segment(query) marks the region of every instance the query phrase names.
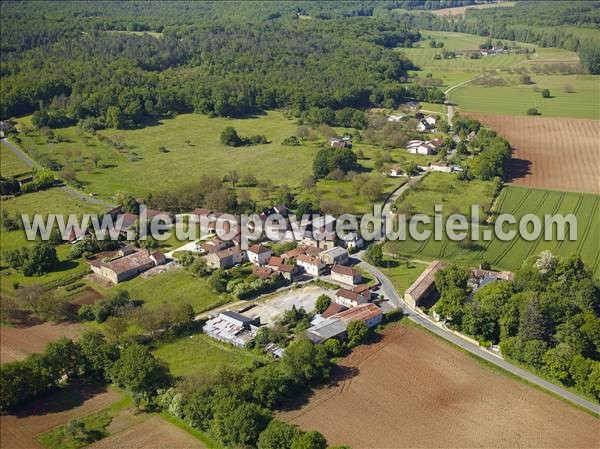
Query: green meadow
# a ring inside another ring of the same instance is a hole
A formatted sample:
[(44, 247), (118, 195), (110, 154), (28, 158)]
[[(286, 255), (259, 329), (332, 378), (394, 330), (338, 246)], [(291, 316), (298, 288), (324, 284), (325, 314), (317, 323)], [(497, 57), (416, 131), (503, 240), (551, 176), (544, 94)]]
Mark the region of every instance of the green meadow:
[[(482, 86), (470, 83), (454, 90), (450, 94), (450, 100), (458, 105), (459, 109), (465, 111), (512, 115), (525, 115), (528, 108), (536, 107), (542, 116), (600, 119), (600, 76), (586, 75), (539, 75), (531, 73), (531, 77), (535, 85), (520, 85), (514, 77), (507, 77), (513, 83), (508, 86), (494, 87)], [(542, 98), (540, 89), (550, 89), (551, 98)], [(501, 74), (501, 78), (507, 78)]]
[[(196, 182), (202, 175), (224, 176), (231, 170), (236, 170), (243, 175), (251, 172), (259, 181), (269, 179), (276, 184), (298, 185), (312, 173), (312, 161), (318, 145), (311, 144), (295, 147), (281, 145), (282, 140), (295, 133), (297, 126), (294, 121), (288, 119), (280, 112), (269, 112), (264, 115), (240, 119), (212, 118), (198, 114), (183, 114), (171, 119), (165, 119), (138, 129), (118, 130), (114, 129), (98, 131), (96, 135), (83, 132), (75, 126), (55, 130), (54, 133), (65, 141), (48, 144), (46, 138), (33, 130), (28, 137), (22, 134), (22, 147), (43, 154), (47, 154), (61, 164), (71, 163), (77, 172), (77, 180), (83, 184), (84, 190), (108, 199), (118, 192), (124, 192), (142, 196), (163, 189), (174, 188), (183, 184)], [(265, 135), (270, 143), (261, 145), (234, 148), (222, 145), (219, 140), (222, 130), (229, 126), (234, 127), (240, 136)], [(120, 145), (121, 150), (100, 140), (101, 135)], [(93, 160), (99, 156), (97, 167)]]
[(154, 355), (165, 362), (169, 367), (172, 374), (176, 376), (193, 376), (204, 377), (216, 376), (222, 367), (227, 366), (240, 368), (252, 366), (255, 361), (265, 360), (264, 356), (257, 355), (249, 351), (220, 342), (204, 334), (196, 334), (191, 336), (181, 338), (175, 341), (159, 344), (158, 348), (154, 351)]

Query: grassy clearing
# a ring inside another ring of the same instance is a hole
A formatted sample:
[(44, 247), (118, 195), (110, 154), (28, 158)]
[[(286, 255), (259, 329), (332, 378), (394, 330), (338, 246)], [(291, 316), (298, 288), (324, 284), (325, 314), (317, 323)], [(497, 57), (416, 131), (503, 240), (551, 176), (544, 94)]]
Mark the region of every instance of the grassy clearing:
[[(81, 419), (84, 424), (86, 429), (93, 438), (94, 442), (111, 434), (107, 429), (118, 413), (133, 406), (133, 400), (128, 395), (124, 395), (121, 399), (101, 411), (87, 416)], [(65, 434), (66, 425), (51, 430), (38, 436), (37, 440), (49, 449), (78, 449), (87, 445), (87, 441), (74, 440)]]
[[(286, 119), (282, 112), (269, 112), (263, 116), (241, 119), (213, 118), (197, 114), (185, 114), (137, 129), (127, 130), (102, 130), (95, 136), (81, 132), (76, 126), (55, 130), (55, 134), (67, 141), (49, 145), (44, 137), (33, 131), (27, 136), (22, 134), (24, 149), (32, 148), (41, 153), (48, 153), (61, 164), (71, 161), (86, 192), (92, 192), (106, 198), (112, 198), (116, 192), (125, 192), (140, 196), (163, 189), (174, 188), (182, 184), (195, 182), (203, 175), (224, 176), (233, 168), (242, 174), (253, 173), (259, 181), (269, 179), (276, 184), (300, 185), (301, 181), (312, 173), (312, 161), (318, 145), (312, 143), (297, 147), (281, 146), (282, 139), (294, 134), (297, 127), (294, 121)], [(267, 137), (269, 144), (238, 148), (226, 147), (219, 142), (220, 134), (224, 128), (232, 125), (242, 137), (261, 133)], [(105, 136), (124, 145), (124, 149), (120, 150), (100, 141), (98, 136)], [(91, 159), (94, 154), (100, 157), (97, 169)], [(159, 151), (159, 147), (164, 147), (166, 152)]]
[[(492, 217), (504, 213), (511, 214), (517, 219), (517, 225), (504, 225), (504, 231), (517, 230), (519, 220), (526, 214), (533, 214), (538, 216), (542, 222), (545, 214), (574, 214), (577, 218), (577, 240), (545, 241), (542, 234), (538, 240), (529, 241), (519, 238), (508, 241), (502, 241), (496, 238), (489, 241), (480, 241), (467, 246), (451, 241), (445, 237), (441, 242), (431, 239), (421, 242), (411, 240), (391, 242), (386, 243), (386, 250), (398, 255), (407, 255), (429, 259), (443, 259), (465, 265), (476, 265), (484, 261), (491, 263), (494, 268), (513, 270), (517, 269), (527, 257), (537, 254), (546, 249), (550, 250), (555, 254), (566, 256), (573, 253), (581, 254), (582, 258), (594, 273), (596, 277), (600, 277), (600, 255), (593, 230), (600, 226), (600, 196), (590, 194), (570, 193), (515, 187), (506, 187), (501, 193), (495, 205)], [(420, 210), (432, 210), (434, 197), (428, 191), (426, 196), (417, 191), (408, 195), (407, 199), (421, 205)], [(463, 207), (458, 209), (463, 213), (473, 204), (482, 204), (478, 202), (473, 202), (470, 187), (465, 185)], [(440, 194), (439, 198), (445, 209), (453, 203), (452, 198)], [(481, 225), (481, 232), (492, 227)], [(481, 193), (475, 198), (482, 198)]]
[[(144, 302), (144, 307), (152, 309), (157, 307), (164, 303), (173, 303), (178, 302), (191, 304), (196, 312), (208, 310), (228, 302), (229, 298), (217, 295), (208, 284), (206, 278), (198, 278), (183, 269), (177, 269), (147, 278), (140, 276), (121, 283), (115, 288), (128, 290), (133, 298)], [(93, 287), (102, 293), (109, 294), (115, 287), (107, 288), (93, 283)]]
[(30, 168), (20, 159), (2, 142), (0, 145), (0, 175), (3, 177), (12, 177), (24, 173), (29, 172)]
[[(509, 86), (495, 87), (478, 86), (470, 83), (455, 90), (449, 95), (452, 102), (458, 104), (460, 110), (478, 112), (513, 115), (525, 115), (528, 108), (536, 107), (543, 116), (600, 119), (600, 76), (582, 75), (541, 75), (531, 74), (532, 80), (537, 84), (533, 85), (514, 84)], [(550, 89), (552, 98), (542, 98), (541, 93), (535, 89)], [(569, 86), (574, 90), (568, 93), (565, 86)]]
[(264, 357), (256, 355), (249, 351), (220, 342), (204, 334), (196, 334), (192, 336), (182, 338), (172, 342), (163, 343), (154, 351), (154, 355), (163, 360), (168, 364), (173, 376), (215, 376), (223, 366), (250, 367), (254, 361), (265, 359)]
[(401, 296), (404, 292), (416, 279), (427, 266), (427, 263), (422, 261), (417, 261), (406, 258), (407, 259), (402, 259), (386, 256), (384, 259), (384, 263), (381, 269), (392, 282), (395, 288)]

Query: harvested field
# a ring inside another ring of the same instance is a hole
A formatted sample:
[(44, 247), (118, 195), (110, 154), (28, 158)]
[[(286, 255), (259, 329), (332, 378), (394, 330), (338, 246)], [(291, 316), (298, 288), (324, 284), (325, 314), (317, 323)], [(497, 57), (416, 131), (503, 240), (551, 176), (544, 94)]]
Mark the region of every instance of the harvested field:
[(119, 393), (107, 389), (104, 385), (75, 383), (67, 387), (52, 393), (20, 409), (13, 414), (0, 416), (0, 447), (8, 449), (28, 449), (42, 447), (33, 437), (54, 428), (65, 424), (72, 419), (82, 417), (102, 409), (108, 406), (119, 399)]
[(30, 326), (10, 327), (4, 327), (0, 328), (0, 360), (2, 364), (22, 359), (30, 354), (42, 352), (48, 342), (54, 341), (64, 336), (71, 339), (76, 338), (82, 333), (85, 328), (79, 324), (66, 323), (56, 324), (47, 322)]
[(340, 374), (335, 385), (317, 390), (301, 407), (280, 413), (280, 417), (306, 429), (316, 429), (322, 432), (332, 445), (345, 444), (358, 448), (411, 447), (493, 447), (593, 448), (598, 446), (598, 420), (542, 392), (489, 370), (464, 353), (457, 350), (447, 343), (415, 327), (399, 325), (387, 330), (381, 342), (356, 349), (349, 357), (340, 361)]
[(164, 420), (159, 416), (154, 416), (144, 421), (117, 434), (112, 435), (93, 444), (87, 447), (90, 449), (112, 449), (116, 448), (129, 449), (162, 449), (166, 448), (173, 449), (184, 449), (205, 448), (205, 446), (197, 439), (183, 430)]
[(485, 3), (465, 6), (446, 8), (439, 9), (431, 11), (433, 15), (442, 17), (459, 16), (463, 16), (468, 8), (479, 9), (484, 9), (498, 7), (510, 7), (514, 6), (514, 2), (510, 1), (503, 1), (505, 2), (491, 3)]
[(556, 190), (595, 193), (600, 194), (600, 121), (584, 119), (531, 117), (474, 113), (469, 112), (468, 114), (495, 130), (510, 142), (514, 149), (512, 162), (508, 175), (511, 183), (523, 186)]

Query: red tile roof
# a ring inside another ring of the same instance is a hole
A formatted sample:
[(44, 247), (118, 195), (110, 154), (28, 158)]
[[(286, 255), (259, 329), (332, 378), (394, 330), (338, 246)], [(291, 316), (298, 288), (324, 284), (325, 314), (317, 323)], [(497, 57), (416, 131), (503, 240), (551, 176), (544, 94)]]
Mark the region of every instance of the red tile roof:
[(347, 276), (353, 276), (353, 277), (360, 274), (359, 272), (351, 267), (346, 266), (337, 264), (339, 265), (334, 265), (332, 269), (331, 270), (332, 273), (336, 273)]
[(336, 296), (338, 296), (354, 301), (359, 301), (364, 298), (362, 294), (349, 290), (345, 289), (341, 289), (336, 292)]
[(328, 318), (336, 314), (346, 310), (348, 309), (347, 307), (341, 304), (336, 303), (332, 302), (330, 305), (321, 315), (324, 318)]
[(363, 321), (367, 321), (379, 315), (383, 315), (381, 309), (375, 305), (371, 303), (362, 304), (339, 313), (332, 317), (340, 319), (346, 323), (359, 320)]
[(259, 254), (263, 253), (272, 252), (272, 249), (269, 248), (260, 244), (256, 244), (251, 246), (248, 248), (248, 251), (253, 253), (255, 254)]

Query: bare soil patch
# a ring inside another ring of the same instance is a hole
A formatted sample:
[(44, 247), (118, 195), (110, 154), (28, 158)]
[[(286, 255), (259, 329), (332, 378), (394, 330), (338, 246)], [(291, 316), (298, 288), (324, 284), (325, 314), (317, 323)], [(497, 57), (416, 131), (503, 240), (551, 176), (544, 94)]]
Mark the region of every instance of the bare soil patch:
[(78, 310), (81, 306), (86, 305), (90, 305), (104, 298), (104, 296), (90, 286), (86, 286), (81, 292), (77, 294), (71, 302), (75, 310)]
[(513, 6), (514, 2), (502, 2), (498, 3), (484, 3), (458, 7), (444, 8), (430, 11), (434, 15), (443, 17), (454, 16), (463, 16), (468, 8), (481, 9), (485, 9), (495, 7), (509, 7)]
[(197, 439), (183, 430), (155, 415), (144, 421), (119, 433), (110, 436), (95, 443), (88, 447), (88, 449), (112, 449), (116, 448), (125, 449), (163, 449), (167, 448), (172, 449), (202, 449), (206, 447)]
[(29, 326), (7, 327), (0, 328), (0, 360), (2, 364), (23, 359), (30, 354), (42, 352), (48, 342), (54, 341), (64, 336), (71, 339), (77, 338), (85, 329), (83, 325), (71, 323), (63, 323), (57, 324), (46, 322)]
[(0, 446), (4, 449), (26, 449), (42, 447), (35, 439), (36, 436), (58, 426), (66, 424), (69, 420), (89, 415), (104, 408), (117, 401), (120, 397), (117, 392), (109, 390), (104, 385), (76, 382), (66, 387), (55, 391), (41, 398), (9, 415), (0, 416)]
[(474, 113), (464, 113), (473, 117), (495, 130), (513, 145), (513, 158), (508, 173), (508, 181), (519, 186), (600, 194), (600, 129), (600, 121), (587, 119), (531, 117)]
[(359, 348), (340, 362), (342, 373), (354, 372), (353, 376), (343, 375), (331, 386), (317, 390), (303, 406), (281, 413), (280, 417), (306, 429), (316, 429), (322, 432), (332, 445), (345, 444), (358, 448), (423, 447), (467, 447), (590, 448), (597, 447), (599, 423), (597, 419), (533, 388), (489, 370), (467, 355), (453, 348), (447, 343), (417, 328), (399, 325), (385, 331), (384, 337), (377, 343)]

